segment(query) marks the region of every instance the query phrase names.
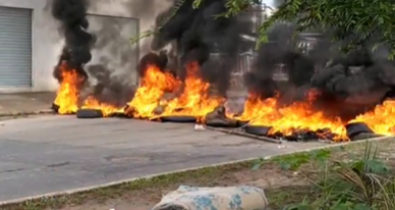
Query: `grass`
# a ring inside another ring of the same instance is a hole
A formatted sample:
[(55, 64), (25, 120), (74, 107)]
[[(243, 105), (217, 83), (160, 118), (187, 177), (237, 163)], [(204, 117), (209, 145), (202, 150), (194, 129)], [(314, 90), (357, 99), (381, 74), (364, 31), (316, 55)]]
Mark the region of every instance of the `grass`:
[[(256, 170), (260, 176), (265, 176), (268, 169), (277, 168), (275, 172), (290, 177), (295, 176), (302, 180), (307, 180), (307, 184), (300, 186), (293, 186), (269, 187), (266, 191), (272, 209), (297, 210), (312, 209), (349, 210), (368, 210), (395, 209), (395, 177), (391, 170), (395, 165), (395, 160), (387, 155), (395, 153), (395, 140), (378, 142), (379, 148), (363, 143), (337, 147), (326, 150), (321, 150), (278, 157), (268, 160), (257, 160), (234, 164), (171, 174), (159, 176), (147, 179), (142, 179), (122, 184), (69, 195), (64, 195), (38, 199), (0, 207), (0, 209), (11, 210), (26, 210), (59, 209), (67, 207), (93, 204), (100, 205), (112, 200), (124, 200), (128, 202), (137, 197), (141, 197), (153, 203), (158, 202), (162, 194), (175, 189), (180, 185), (185, 184), (201, 186), (218, 186), (244, 184), (235, 179), (235, 174), (240, 173), (244, 176), (250, 176)], [(261, 177), (254, 177), (248, 181), (253, 181)], [(386, 154), (382, 158), (379, 154)]]
[[(296, 168), (308, 163), (312, 165), (312, 168), (318, 168), (314, 175), (309, 174), (307, 169), (306, 177), (310, 177), (311, 185), (309, 191), (303, 195), (310, 195), (292, 205), (286, 206), (291, 202), (284, 200), (277, 201), (279, 209), (290, 210), (312, 210), (316, 209), (345, 210), (391, 210), (395, 209), (395, 176), (391, 167), (383, 159), (379, 159), (377, 155), (380, 152), (378, 146), (371, 143), (366, 143), (365, 148), (362, 153), (359, 147), (359, 152), (346, 154), (342, 156), (334, 156), (330, 157), (330, 151), (319, 151), (308, 154), (301, 154), (290, 157), (281, 158), (280, 164), (287, 166), (282, 168), (286, 170), (295, 170)], [(298, 194), (287, 189), (288, 197), (298, 198)]]

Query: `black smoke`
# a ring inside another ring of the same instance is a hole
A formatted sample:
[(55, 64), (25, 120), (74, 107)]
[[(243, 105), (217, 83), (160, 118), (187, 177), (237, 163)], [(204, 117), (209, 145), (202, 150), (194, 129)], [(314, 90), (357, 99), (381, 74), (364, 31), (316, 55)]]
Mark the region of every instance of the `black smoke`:
[[(137, 84), (136, 79), (136, 74), (135, 70), (137, 61), (138, 49), (132, 47), (129, 40), (131, 35), (122, 36), (127, 32), (132, 33), (130, 30), (130, 20), (125, 18), (105, 16), (95, 15), (91, 15), (88, 19), (90, 23), (89, 33), (95, 34), (95, 41), (91, 48), (93, 59), (84, 67), (89, 74), (89, 85), (85, 86), (82, 96), (82, 100), (87, 96), (92, 96), (102, 102), (118, 106), (122, 106), (129, 102), (133, 96)], [(91, 1), (90, 7), (95, 7), (97, 3)]]
[(201, 6), (197, 10), (192, 7), (193, 0), (186, 0), (178, 9), (174, 15), (174, 9), (180, 2), (175, 2), (173, 8), (159, 16), (157, 20), (157, 31), (152, 46), (153, 50), (158, 50), (164, 47), (168, 44), (174, 41), (177, 43), (177, 48), (180, 64), (177, 74), (182, 78), (187, 75), (183, 67), (187, 63), (193, 61), (199, 62), (203, 78), (213, 84), (221, 94), (225, 94), (229, 84), (230, 78), (230, 74), (236, 65), (238, 55), (245, 44), (242, 40), (241, 35), (248, 32), (250, 28), (249, 22), (242, 22), (236, 17), (226, 18), (222, 16), (227, 10), (225, 7), (226, 0), (217, 0), (203, 1)]
[(120, 107), (124, 106), (125, 104), (129, 102), (131, 98), (133, 98), (135, 87), (130, 83), (130, 79), (125, 77), (124, 75), (116, 75), (111, 73), (113, 72), (106, 68), (107, 65), (104, 63), (97, 65), (92, 65), (87, 68), (87, 70), (90, 74), (91, 78), (93, 78), (97, 81), (96, 84), (89, 88), (86, 88), (87, 93), (84, 94), (84, 96), (94, 96), (98, 101), (113, 105)]
[(71, 67), (67, 69), (75, 69), (82, 76), (86, 78), (88, 76), (84, 70), (84, 65), (91, 60), (91, 54), (90, 50), (94, 41), (94, 36), (87, 32), (89, 25), (88, 21), (86, 17), (87, 13), (88, 4), (86, 0), (54, 0), (52, 7), (52, 13), (55, 18), (61, 22), (61, 28), (64, 35), (65, 41), (65, 45), (60, 58), (59, 65), (55, 69), (54, 76), (61, 82), (60, 65), (65, 62), (66, 62), (69, 67)]
[[(295, 27), (291, 24), (282, 23), (275, 26), (268, 34), (270, 41), (260, 46), (259, 50), (257, 52), (257, 58), (253, 70), (246, 75), (245, 82), (250, 91), (260, 95), (264, 98), (276, 96), (278, 93), (282, 96), (291, 97), (289, 98), (284, 98), (288, 101), (305, 98), (303, 92), (310, 86), (310, 82), (315, 70), (315, 66), (313, 58), (303, 53), (295, 47), (296, 45)], [(281, 75), (285, 78), (276, 78), (276, 75)]]
[(387, 60), (383, 58), (376, 60), (371, 52), (366, 48), (360, 48), (347, 53), (334, 59), (328, 63), (329, 64), (316, 73), (312, 79), (312, 85), (321, 90), (324, 96), (329, 97), (333, 101), (338, 101), (336, 107), (327, 106), (327, 110), (337, 111), (344, 119), (351, 119), (356, 115), (367, 111), (387, 99), (395, 96), (393, 95), (395, 84), (395, 63)]
[[(395, 96), (395, 62), (387, 60), (388, 50), (371, 51), (371, 47), (368, 43), (364, 43), (349, 51), (340, 50), (341, 43), (330, 40), (331, 34), (321, 33), (320, 37), (313, 33), (298, 33), (292, 24), (282, 23), (274, 27), (269, 34), (269, 42), (261, 46), (257, 53), (257, 59), (253, 71), (246, 75), (246, 84), (251, 91), (259, 94), (263, 98), (272, 97), (279, 93), (283, 103), (287, 103), (306, 99), (306, 92), (312, 89), (319, 90), (321, 94), (316, 103), (317, 108), (333, 116), (339, 116), (346, 120), (350, 119), (363, 112), (367, 111), (387, 98)], [(307, 38), (311, 39), (314, 34), (313, 49), (305, 50), (299, 46), (302, 40)], [(280, 71), (287, 75), (289, 81), (276, 81), (275, 76)]]
[(166, 52), (167, 51), (162, 51), (158, 54), (151, 52), (142, 57), (138, 66), (139, 75), (142, 77), (144, 77), (146, 71), (149, 65), (154, 65), (156, 66), (163, 71), (165, 71), (167, 67), (168, 62), (168, 58)]

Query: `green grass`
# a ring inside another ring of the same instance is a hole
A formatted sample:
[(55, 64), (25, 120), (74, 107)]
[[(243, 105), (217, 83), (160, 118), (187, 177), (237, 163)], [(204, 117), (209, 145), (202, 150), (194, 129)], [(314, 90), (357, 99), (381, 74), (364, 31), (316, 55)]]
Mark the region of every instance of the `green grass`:
[[(290, 210), (320, 209), (339, 210), (391, 210), (395, 209), (395, 195), (394, 190), (395, 182), (395, 176), (391, 167), (383, 160), (376, 157), (380, 149), (376, 144), (366, 143), (364, 151), (360, 151), (358, 155), (352, 153), (348, 154), (350, 158), (338, 157), (333, 157), (318, 155), (322, 158), (314, 159), (318, 156), (305, 154), (294, 157), (296, 160), (301, 159), (298, 161), (292, 160), (292, 163), (312, 163), (315, 167), (320, 169), (317, 172), (319, 178), (311, 178), (312, 186), (311, 192), (315, 192), (313, 196), (314, 199), (309, 199), (297, 202), (296, 203), (283, 209)], [(284, 160), (290, 161), (288, 158)], [(292, 167), (285, 169), (293, 169)], [(319, 159), (319, 164), (316, 163)]]

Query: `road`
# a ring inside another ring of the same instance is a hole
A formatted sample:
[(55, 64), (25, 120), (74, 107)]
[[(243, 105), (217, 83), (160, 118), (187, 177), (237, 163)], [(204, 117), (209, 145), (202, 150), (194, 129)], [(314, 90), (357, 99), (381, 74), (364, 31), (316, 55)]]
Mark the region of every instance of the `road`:
[(168, 124), (126, 119), (101, 119), (83, 120), (77, 119), (73, 116), (40, 116), (32, 118), (9, 120), (0, 122), (0, 203), (8, 202), (33, 197), (50, 194), (67, 192), (120, 182), (150, 175), (222, 163), (226, 162), (293, 152), (320, 146), (320, 143), (287, 143), (285, 148), (280, 149), (278, 145), (212, 131), (195, 131), (193, 125), (187, 124)]

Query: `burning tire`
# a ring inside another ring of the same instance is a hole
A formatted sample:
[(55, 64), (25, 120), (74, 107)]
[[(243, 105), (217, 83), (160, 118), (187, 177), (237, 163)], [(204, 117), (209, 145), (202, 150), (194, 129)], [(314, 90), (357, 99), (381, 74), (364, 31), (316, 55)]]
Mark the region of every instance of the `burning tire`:
[(107, 117), (121, 118), (133, 118), (129, 116), (125, 113), (114, 113), (112, 114)]
[(352, 140), (353, 140), (361, 139), (361, 136), (368, 136), (365, 138), (368, 138), (376, 136), (372, 130), (364, 123), (351, 123), (346, 126), (347, 132), (347, 136)]
[(77, 118), (82, 119), (88, 119), (99, 118), (103, 118), (103, 116), (104, 116), (102, 111), (101, 110), (93, 109), (80, 109), (77, 113)]
[(207, 126), (216, 127), (230, 128), (234, 128), (239, 127), (239, 123), (238, 122), (234, 120), (224, 119), (211, 119), (213, 120), (208, 120), (206, 123)]
[(56, 113), (60, 112), (59, 111), (59, 109), (60, 107), (54, 103), (53, 103), (51, 107), (52, 110)]
[(206, 115), (206, 124), (207, 126), (216, 127), (231, 128), (240, 127), (240, 125), (238, 121), (227, 118), (226, 114), (226, 110), (224, 106), (219, 106), (212, 112)]
[(244, 127), (245, 132), (251, 134), (259, 136), (266, 136), (268, 135), (271, 128), (266, 126), (254, 126), (248, 125)]
[(160, 118), (161, 122), (165, 122), (182, 123), (195, 123), (197, 122), (197, 118), (192, 116), (164, 116)]

